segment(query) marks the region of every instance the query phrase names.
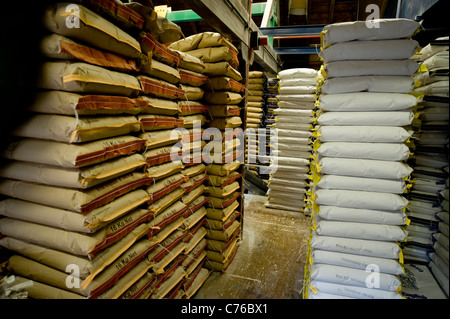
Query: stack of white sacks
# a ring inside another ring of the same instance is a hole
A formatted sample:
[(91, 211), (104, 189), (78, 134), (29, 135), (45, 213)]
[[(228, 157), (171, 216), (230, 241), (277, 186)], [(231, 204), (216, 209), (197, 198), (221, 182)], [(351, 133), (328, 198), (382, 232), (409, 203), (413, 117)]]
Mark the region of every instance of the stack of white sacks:
[(417, 30), (420, 24), (406, 19), (378, 20), (379, 28), (368, 28), (364, 21), (332, 24), (325, 27), (323, 32), (321, 57), (325, 63), (322, 67), (324, 80), (318, 102), (320, 113), (315, 130), (314, 159), (311, 165), (313, 186), (311, 198), (312, 215), (308, 262), (305, 268), (304, 298), (332, 298), (402, 299), (400, 292), (401, 286), (398, 276), (403, 274), (401, 242), (406, 239), (407, 233), (403, 228), (408, 221), (404, 210), (408, 202), (403, 194), (407, 188), (406, 180), (413, 170), (403, 162), (410, 157), (410, 150), (405, 143), (413, 133), (402, 127), (410, 125), (414, 117), (412, 110), (418, 102), (417, 98), (409, 93), (413, 88), (412, 76), (418, 69), (417, 63), (408, 59), (416, 53), (419, 44), (410, 38)]
[(407, 229), (409, 231), (408, 244), (404, 251), (405, 260), (428, 263), (437, 280), (448, 296), (449, 268), (448, 257), (448, 157), (448, 99), (449, 89), (448, 85), (449, 53), (448, 36), (433, 41), (422, 49), (418, 55), (418, 62), (427, 67), (425, 71), (416, 77), (416, 87), (415, 91), (424, 94), (425, 105), (421, 112), (421, 128), (415, 135), (416, 150), (413, 160), (414, 168), (413, 179), (414, 183), (410, 195), (410, 204), (407, 213), (412, 222)]
[(271, 144), (274, 154), (271, 165), (272, 171), (269, 180), (268, 199), (265, 206), (271, 208), (276, 208), (299, 212), (303, 210), (308, 186), (310, 156), (312, 149), (311, 140), (316, 96), (315, 96), (318, 80), (318, 70), (303, 68), (282, 70), (278, 75), (279, 81), (278, 107), (274, 112), (276, 116), (275, 129), (271, 138)]

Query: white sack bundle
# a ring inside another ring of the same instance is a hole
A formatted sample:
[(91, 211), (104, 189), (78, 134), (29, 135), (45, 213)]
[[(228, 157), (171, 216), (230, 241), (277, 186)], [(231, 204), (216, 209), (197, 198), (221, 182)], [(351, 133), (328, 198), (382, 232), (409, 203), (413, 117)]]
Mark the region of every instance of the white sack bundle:
[(320, 115), (317, 120), (318, 123), (325, 126), (332, 125), (367, 126), (406, 126), (411, 124), (414, 118), (414, 113), (411, 111), (399, 111), (385, 112), (381, 111), (379, 112), (326, 112)]
[[(360, 21), (336, 23), (325, 26), (323, 33), (323, 41), (322, 46), (325, 48), (335, 43), (345, 42), (357, 40), (361, 41), (376, 40), (398, 39), (403, 38), (410, 38), (418, 30), (420, 26), (419, 22), (412, 20), (400, 18), (401, 19), (375, 19), (368, 22), (366, 21)], [(375, 28), (368, 28), (367, 23), (374, 24)]]
[(109, 116), (87, 117), (76, 117), (59, 115), (43, 114), (37, 114), (32, 116), (15, 128), (11, 133), (16, 136), (70, 143), (77, 143), (86, 142), (103, 139), (111, 137), (125, 135), (134, 132), (140, 131), (141, 125), (135, 116)]
[(357, 92), (355, 93), (345, 93), (321, 95), (319, 99), (319, 107), (325, 111), (398, 111), (407, 109), (416, 105), (419, 99), (410, 94), (390, 93)]
[(314, 249), (311, 254), (313, 262), (319, 264), (328, 264), (345, 267), (356, 269), (364, 270), (368, 269), (368, 265), (377, 265), (381, 273), (396, 275), (401, 275), (405, 273), (404, 269), (398, 260), (385, 258), (366, 256), (362, 256), (353, 254)]
[(409, 59), (404, 59), (402, 60), (362, 60), (338, 61), (330, 62), (324, 65), (323, 69), (326, 74), (326, 78), (368, 75), (391, 76), (411, 76), (419, 69), (419, 65), (416, 61)]
[[(92, 220), (88, 214), (86, 215), (62, 209), (21, 200), (18, 200), (9, 198), (0, 202), (0, 215), (19, 220), (35, 223), (69, 231), (84, 233), (94, 233), (110, 222), (100, 223), (94, 226), (90, 224)], [(151, 211), (144, 209), (136, 209), (131, 212), (124, 215), (117, 219), (112, 221), (111, 225), (115, 225), (120, 222), (124, 225), (122, 231), (134, 225), (147, 221), (150, 217)]]
[(350, 238), (371, 240), (384, 241), (402, 241), (407, 237), (407, 232), (398, 226), (362, 223), (331, 221), (318, 221), (316, 230), (317, 234), (326, 236)]
[(366, 256), (384, 258), (394, 259), (398, 260), (402, 253), (401, 248), (398, 244), (394, 242), (378, 241), (346, 238), (329, 236), (320, 236), (315, 233), (313, 233), (310, 244), (314, 250), (321, 250), (358, 255), (359, 256)]
[(4, 157), (11, 159), (51, 165), (69, 168), (78, 167), (83, 167), (88, 165), (100, 163), (113, 158), (124, 155), (129, 155), (141, 150), (144, 146), (145, 140), (129, 135), (114, 137), (90, 142), (79, 144), (72, 144), (29, 138), (25, 138), (15, 142), (11, 143), (3, 153)]
[(277, 96), (277, 99), (279, 102), (284, 101), (282, 102), (286, 101), (302, 103), (309, 102), (313, 102), (316, 100), (316, 96), (313, 94), (281, 94)]
[(374, 92), (397, 93), (405, 93), (412, 92), (414, 88), (414, 79), (409, 76), (397, 76), (393, 75), (391, 76), (354, 76), (326, 79), (320, 87), (322, 94), (332, 94), (358, 92)]
[(97, 185), (101, 183), (131, 172), (142, 167), (146, 164), (145, 158), (140, 154), (132, 154), (132, 155), (116, 158), (97, 164), (82, 168), (66, 168), (57, 166), (21, 161), (10, 161), (5, 163), (0, 169), (0, 177), (19, 180), (49, 185), (80, 189), (85, 189)]
[(299, 109), (312, 110), (316, 107), (314, 101), (284, 101), (282, 100), (278, 102), (278, 105), (279, 109)]
[(402, 295), (399, 293), (391, 291), (363, 287), (359, 287), (332, 283), (317, 281), (313, 280), (311, 284), (316, 290), (322, 293), (326, 293), (334, 295), (338, 295), (348, 297), (359, 299), (403, 299)]
[(369, 143), (347, 142), (326, 142), (319, 146), (317, 151), (320, 156), (328, 157), (349, 158), (394, 161), (400, 161), (408, 159), (410, 155), (410, 150), (404, 143)]
[(405, 197), (395, 194), (361, 191), (341, 190), (332, 190), (320, 189), (315, 192), (315, 203), (319, 205), (333, 206), (351, 208), (355, 208), (377, 210), (382, 210), (393, 211), (403, 209), (408, 204), (408, 200)]
[(136, 98), (129, 98), (124, 96), (106, 95), (82, 95), (77, 93), (52, 90), (50, 91), (43, 91), (37, 92), (34, 102), (28, 109), (33, 112), (40, 113), (67, 115), (73, 116), (80, 115), (117, 114), (136, 114), (147, 106), (147, 102), (140, 97)]
[(82, 190), (78, 189), (64, 188), (57, 186), (49, 185), (6, 179), (0, 180), (0, 193), (13, 197), (22, 199), (64, 209), (80, 212), (84, 214), (92, 210), (108, 203), (112, 201), (116, 198), (132, 190), (144, 185), (149, 185), (152, 180), (143, 173), (135, 171), (106, 182), (98, 186)]
[[(360, 287), (367, 288), (367, 281), (370, 282), (370, 276), (372, 273), (365, 270), (351, 268), (339, 266), (322, 264), (313, 264), (311, 267), (310, 279), (314, 280)], [(389, 274), (379, 273), (377, 279), (377, 289), (385, 290), (394, 292), (398, 290), (401, 285), (400, 281), (396, 276)]]
[(400, 143), (404, 142), (412, 136), (413, 131), (407, 131), (402, 127), (380, 126), (319, 126), (317, 130), (319, 140), (323, 142), (359, 142), (382, 143)]
[(318, 187), (324, 189), (358, 190), (362, 191), (373, 192), (389, 193), (396, 194), (403, 194), (406, 188), (406, 182), (402, 179), (394, 180), (380, 179), (361, 177), (355, 177), (335, 175), (326, 175), (321, 177), (320, 181), (317, 184)]
[(313, 117), (313, 112), (309, 110), (295, 109), (288, 109), (278, 108), (280, 109), (276, 109), (274, 112), (277, 116), (288, 117), (293, 117), (294, 119), (290, 121), (294, 121), (299, 118), (304, 117)]
[(284, 78), (279, 80), (279, 87), (308, 86), (316, 86), (318, 82), (318, 78), (316, 77), (305, 78), (307, 77), (303, 78)]
[(315, 92), (316, 90), (316, 86), (314, 85), (310, 85), (308, 86), (280, 86), (279, 91), (278, 91), (280, 95), (297, 94), (311, 94)]
[(98, 48), (131, 58), (139, 58), (141, 51), (141, 47), (138, 41), (111, 22), (80, 4), (58, 3), (47, 8), (45, 13), (43, 22), (46, 28), (53, 32)]
[(413, 172), (412, 168), (405, 164), (400, 162), (387, 161), (358, 159), (334, 158), (324, 157), (319, 160), (320, 173), (325, 174), (351, 176), (370, 178), (393, 179), (402, 179), (408, 176)]
[(354, 41), (335, 44), (322, 50), (319, 55), (326, 64), (332, 61), (355, 60), (394, 60), (407, 59), (414, 55), (419, 47), (419, 43), (415, 40), (409, 39), (395, 39), (391, 40), (365, 41)]
[(317, 215), (320, 219), (327, 220), (343, 221), (368, 223), (390, 225), (399, 225), (397, 226), (405, 225), (406, 221), (406, 215), (402, 210), (394, 211), (385, 211), (364, 209), (354, 208), (344, 208), (335, 206), (331, 206), (321, 205), (318, 209)]
[(278, 76), (280, 80), (288, 79), (309, 78), (317, 78), (318, 74), (319, 73), (315, 70), (310, 68), (293, 68), (291, 69), (283, 70), (278, 73)]
[(101, 67), (81, 62), (65, 62), (47, 62), (43, 63), (39, 80), (37, 83), (38, 88), (53, 90), (59, 90), (80, 93), (94, 93), (99, 94), (122, 95), (130, 97), (137, 96), (141, 91), (141, 87), (137, 78), (133, 76), (121, 72), (111, 71)]
[(110, 247), (117, 252), (127, 248), (140, 237), (144, 236), (148, 231), (148, 226), (144, 223), (126, 232), (118, 224), (115, 229), (119, 229), (122, 231), (118, 233), (109, 227), (105, 227), (97, 231), (93, 234), (86, 234), (68, 231), (56, 228), (18, 220), (10, 218), (2, 218), (0, 221), (0, 229), (1, 233), (7, 236), (33, 244), (65, 252), (79, 256), (87, 257), (91, 259), (99, 252), (104, 253), (103, 249)]

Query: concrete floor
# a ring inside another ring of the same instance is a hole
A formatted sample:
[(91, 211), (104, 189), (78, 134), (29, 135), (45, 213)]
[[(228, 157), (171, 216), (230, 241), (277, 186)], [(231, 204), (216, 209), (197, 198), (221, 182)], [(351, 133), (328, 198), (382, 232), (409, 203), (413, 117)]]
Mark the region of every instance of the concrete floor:
[(225, 273), (213, 272), (193, 298), (198, 299), (300, 299), (304, 276), (304, 268), (307, 250), (308, 222), (304, 214), (300, 213), (264, 208), (265, 196), (245, 194), (245, 201), (243, 234), (237, 254)]

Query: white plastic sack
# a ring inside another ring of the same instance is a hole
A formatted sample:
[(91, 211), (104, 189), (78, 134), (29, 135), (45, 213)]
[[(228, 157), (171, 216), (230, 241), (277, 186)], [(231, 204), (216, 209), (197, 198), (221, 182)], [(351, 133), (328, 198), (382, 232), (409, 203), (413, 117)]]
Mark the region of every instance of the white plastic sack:
[(413, 91), (414, 85), (414, 79), (409, 76), (350, 76), (348, 77), (334, 78), (326, 79), (321, 87), (322, 94), (335, 94), (339, 93), (362, 92), (366, 91), (371, 92), (407, 93)]
[(281, 94), (277, 96), (279, 102), (280, 101), (287, 101), (304, 103), (305, 102), (311, 102), (315, 101), (316, 98), (314, 94), (285, 94), (281, 95)]
[(279, 80), (279, 86), (282, 87), (301, 86), (313, 85), (314, 87), (317, 83), (317, 77), (312, 77), (308, 78), (284, 78)]
[(448, 97), (449, 95), (449, 81), (438, 81), (433, 83), (422, 86), (415, 89), (416, 92), (421, 92), (428, 96), (433, 96)]
[(291, 68), (293, 69), (288, 69), (280, 71), (278, 74), (279, 79), (281, 80), (286, 79), (307, 78), (315, 78), (318, 76), (318, 72), (314, 69), (308, 68)]
[[(314, 264), (311, 266), (310, 277), (312, 280), (354, 286), (368, 288), (372, 288), (373, 283), (371, 279), (374, 273), (369, 271), (332, 265), (320, 264)], [(395, 292), (401, 286), (401, 282), (393, 275), (389, 274), (377, 273), (377, 289), (385, 290)]]
[(311, 86), (282, 86), (280, 87), (278, 92), (280, 95), (287, 94), (310, 94), (315, 92), (316, 90), (316, 86), (309, 85)]
[(400, 227), (399, 226), (383, 225), (364, 223), (357, 223), (333, 221), (318, 221), (316, 230), (317, 234), (325, 236), (340, 237), (370, 240), (385, 241), (402, 241), (407, 237), (407, 232)]
[(402, 209), (408, 204), (408, 200), (402, 196), (396, 195), (397, 194), (381, 193), (360, 191), (340, 190), (332, 190), (320, 189), (315, 192), (315, 203), (319, 205), (334, 206), (352, 208), (368, 209), (393, 211)]
[(314, 101), (295, 102), (287, 101), (281, 101), (279, 102), (278, 103), (279, 109), (297, 109), (312, 110), (316, 107)]
[(378, 289), (367, 288), (363, 287), (357, 287), (348, 285), (344, 285), (325, 282), (316, 281), (312, 281), (311, 284), (315, 289), (322, 293), (326, 293), (345, 296), (360, 299), (403, 299), (401, 295), (395, 292)]
[(273, 155), (277, 156), (290, 157), (302, 158), (309, 159), (312, 151), (312, 147), (311, 150), (309, 152), (305, 151), (297, 151), (281, 150), (273, 151)]
[(448, 43), (449, 37), (447, 36), (445, 37), (441, 37), (434, 40), (433, 43), (430, 43), (425, 46), (420, 50), (419, 55), (419, 60), (422, 61), (442, 51), (448, 51), (449, 47)]
[(328, 174), (363, 177), (370, 178), (393, 179), (399, 179), (407, 177), (413, 172), (412, 168), (405, 164), (400, 162), (385, 161), (356, 159), (334, 158), (328, 158), (326, 157), (319, 160), (319, 164), (322, 174)]
[(433, 71), (447, 69), (449, 68), (449, 51), (441, 51), (423, 61), (423, 64), (427, 67), (428, 71)]
[(406, 126), (411, 124), (414, 118), (414, 113), (411, 111), (399, 111), (385, 112), (379, 111), (381, 112), (326, 112), (320, 115), (317, 121), (320, 125), (334, 125), (369, 126)]
[(401, 143), (368, 143), (346, 142), (325, 142), (317, 150), (319, 155), (326, 157), (351, 158), (380, 160), (391, 161), (400, 161), (408, 159), (410, 155), (408, 147)]
[(324, 299), (328, 300), (339, 299), (356, 299), (351, 297), (338, 295), (321, 292), (315, 292), (310, 289), (308, 289), (308, 294), (307, 299), (312, 299), (310, 300), (317, 299)]
[(322, 50), (319, 55), (323, 60), (326, 63), (333, 61), (352, 60), (388, 60), (405, 59), (409, 58), (415, 54), (419, 46), (417, 41), (410, 39), (394, 39), (392, 40), (366, 41), (354, 41), (335, 44)]
[(274, 128), (287, 129), (311, 130), (312, 126), (311, 123), (299, 123), (291, 122), (285, 123), (279, 122), (275, 122), (275, 124), (271, 126)]
[(419, 65), (417, 62), (410, 59), (405, 59), (401, 60), (363, 60), (341, 61), (335, 61), (324, 65), (324, 70), (327, 78), (370, 75), (389, 76), (411, 76), (419, 69)]
[[(374, 40), (381, 40), (392, 39), (409, 38), (418, 30), (420, 26), (419, 22), (408, 19), (399, 18), (395, 19), (376, 19), (369, 21), (359, 21), (336, 23), (328, 25), (324, 27), (323, 42), (323, 47), (325, 48), (332, 44), (337, 43), (357, 40), (361, 41)], [(372, 26), (372, 28), (368, 27), (367, 22)]]
[(346, 238), (329, 236), (320, 236), (316, 233), (313, 233), (310, 243), (311, 248), (315, 250), (323, 250), (357, 255), (383, 258), (396, 259), (398, 260), (401, 254), (401, 249), (399, 245), (394, 242), (378, 241)]
[(319, 107), (325, 111), (398, 111), (407, 109), (416, 105), (419, 100), (414, 96), (409, 94), (393, 93), (354, 92), (356, 93), (346, 93), (321, 95), (319, 99)]
[(431, 156), (431, 154), (429, 155), (416, 155), (415, 158), (415, 164), (421, 166), (428, 166), (434, 168), (441, 168), (441, 169), (449, 165), (448, 161), (446, 158), (439, 156)]
[(317, 187), (324, 189), (358, 190), (360, 191), (375, 192), (389, 193), (396, 194), (402, 194), (406, 188), (406, 182), (402, 179), (396, 180), (380, 179), (360, 177), (354, 177), (334, 175), (324, 175), (317, 184)]
[(390, 225), (405, 225), (406, 219), (406, 215), (402, 210), (396, 211), (388, 211), (374, 210), (354, 208), (347, 208), (332, 206), (320, 205), (317, 214), (320, 219), (327, 220), (342, 221), (355, 222), (368, 223)]
[(422, 179), (416, 179), (414, 183), (414, 190), (438, 195), (437, 194), (445, 189), (445, 187), (444, 183), (433, 181), (426, 180)]
[(298, 158), (286, 157), (281, 157), (281, 156), (277, 158), (277, 161), (278, 165), (297, 166), (305, 165), (309, 165), (309, 159)]
[[(282, 142), (278, 141), (279, 142), (275, 142), (278, 150), (297, 151), (304, 151), (308, 152), (311, 151), (311, 145), (307, 144), (290, 144), (289, 141)], [(271, 139), (271, 143), (272, 145), (272, 141)]]
[(427, 107), (421, 112), (421, 116), (424, 122), (425, 121), (448, 121), (449, 119), (449, 108), (447, 107)]
[(404, 274), (404, 270), (402, 266), (398, 260), (392, 259), (357, 255), (353, 254), (343, 253), (321, 250), (314, 249), (311, 254), (312, 256), (313, 263), (324, 264), (328, 264), (345, 267), (364, 270), (368, 269), (368, 265), (377, 265), (379, 272), (389, 274), (395, 275), (399, 275)]
[(276, 134), (279, 136), (293, 137), (297, 137), (304, 138), (311, 137), (312, 135), (311, 131), (307, 130), (296, 130), (278, 129), (278, 128), (274, 130), (275, 134)]
[(277, 122), (285, 123), (289, 123), (308, 124), (313, 123), (314, 119), (312, 116), (301, 116), (295, 117), (288, 115), (283, 115), (285, 114), (281, 115), (277, 115), (276, 119), (274, 120)]
[(319, 126), (317, 131), (319, 134), (319, 140), (323, 142), (359, 142), (382, 143), (402, 143), (412, 136), (413, 131), (407, 131), (402, 127), (380, 126)]
[[(311, 138), (290, 137), (281, 136), (275, 136), (271, 138), (271, 143), (275, 144), (276, 143), (287, 143), (298, 144), (309, 145), (311, 142)], [(311, 148), (312, 147), (309, 147), (309, 151)]]
[(409, 211), (421, 214), (429, 215), (433, 215), (433, 216), (441, 211), (441, 208), (439, 204), (433, 201), (425, 201), (412, 199), (408, 205), (408, 211)]
[(275, 111), (276, 116), (277, 114), (277, 118), (280, 117), (292, 117), (292, 121), (298, 120), (299, 118), (304, 117), (312, 118), (313, 114), (314, 113), (310, 110), (294, 109), (286, 109), (280, 108)]

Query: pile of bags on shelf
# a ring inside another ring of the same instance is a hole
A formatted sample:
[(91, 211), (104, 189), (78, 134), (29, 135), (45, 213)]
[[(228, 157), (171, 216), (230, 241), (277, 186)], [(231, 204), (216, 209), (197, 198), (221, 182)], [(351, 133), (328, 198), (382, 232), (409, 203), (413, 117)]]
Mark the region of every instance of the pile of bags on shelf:
[(404, 274), (402, 250), (400, 244), (406, 240), (407, 232), (404, 228), (409, 222), (405, 212), (408, 201), (404, 196), (408, 189), (408, 179), (413, 170), (405, 162), (410, 158), (410, 150), (407, 143), (413, 132), (406, 128), (414, 120), (414, 112), (421, 100), (412, 94), (414, 82), (412, 76), (419, 68), (418, 64), (409, 58), (418, 50), (418, 43), (411, 39), (420, 26), (417, 22), (405, 19), (378, 19), (379, 28), (367, 28), (365, 21), (332, 24), (325, 26), (322, 36), (322, 49), (319, 55), (323, 61), (321, 71), (324, 77), (320, 87), (321, 93), (317, 101), (318, 113), (314, 135), (314, 153), (311, 165), (312, 192), (310, 197), (311, 217), (311, 230), (305, 276), (304, 299), (332, 298), (402, 299), (400, 277)]
[(275, 120), (276, 116), (274, 112), (278, 107), (278, 100), (277, 95), (278, 97), (279, 84), (280, 78), (269, 78), (266, 82), (266, 90), (265, 94), (267, 111), (265, 117), (265, 122), (264, 120), (265, 127), (270, 128), (275, 124)]
[(203, 191), (203, 195), (207, 201), (205, 226), (207, 243), (205, 250), (207, 260), (204, 265), (208, 269), (218, 271), (225, 271), (233, 259), (238, 249), (238, 243), (241, 226), (240, 220), (243, 195), (241, 189), (241, 167), (244, 160), (244, 136), (242, 128), (241, 109), (239, 105), (242, 101), (245, 88), (242, 76), (237, 69), (239, 65), (238, 50), (232, 43), (218, 33), (206, 32), (190, 36), (172, 43), (168, 47), (182, 54), (187, 54), (200, 60), (206, 68), (201, 72), (209, 77), (201, 87), (197, 87), (203, 90), (201, 100), (209, 107), (205, 127), (217, 130), (208, 134), (209, 142), (203, 153), (203, 160), (206, 166), (207, 180)]
[(427, 263), (442, 288), (448, 296), (449, 269), (448, 258), (448, 141), (448, 125), (449, 121), (448, 102), (448, 92), (449, 53), (448, 36), (433, 41), (422, 49), (417, 56), (420, 64), (426, 67), (426, 70), (415, 77), (415, 93), (424, 94), (424, 105), (420, 115), (421, 125), (414, 134), (416, 147), (412, 161), (414, 171), (412, 175), (413, 182), (407, 214), (411, 221), (407, 228), (408, 232), (408, 244), (404, 250), (405, 261)]
[[(8, 261), (7, 267), (19, 283), (33, 280), (33, 286), (26, 289), (30, 298), (191, 298), (204, 282), (214, 267), (207, 268), (207, 205), (210, 199), (205, 196), (208, 166), (201, 162), (202, 126), (206, 124), (209, 108), (202, 100), (206, 83), (213, 71), (206, 73), (207, 64), (197, 57), (167, 47), (164, 43), (179, 41), (183, 37), (180, 28), (139, 3), (82, 0), (71, 3), (55, 3), (47, 9), (43, 24), (50, 33), (41, 41), (41, 52), (46, 57), (37, 86), (37, 97), (23, 123), (11, 133), (17, 139), (1, 154), (5, 162), (0, 168), (0, 216), (0, 246), (15, 253)], [(213, 33), (210, 38), (226, 41), (220, 34)]]
[(272, 151), (271, 142), (271, 132), (275, 124), (275, 117), (276, 119), (275, 111), (278, 107), (278, 100), (277, 98), (279, 86), (279, 78), (269, 78), (265, 80), (264, 89), (264, 101), (263, 110), (262, 127), (266, 128), (265, 140), (259, 142), (266, 144), (260, 148), (265, 150), (265, 154), (258, 154), (258, 158), (260, 166), (259, 169), (259, 175), (267, 184), (270, 177), (270, 164), (271, 160), (274, 155)]
[(247, 91), (248, 89), (247, 106), (246, 123), (246, 127), (256, 129), (263, 126), (263, 122), (265, 101), (264, 96), (264, 88), (266, 80), (266, 77), (262, 71), (250, 71), (248, 75), (248, 84)]
[(248, 83), (247, 90), (248, 90), (246, 110), (246, 143), (247, 147), (245, 150), (245, 161), (247, 165), (246, 168), (255, 175), (258, 175), (259, 155), (259, 151), (258, 128), (263, 127), (265, 101), (264, 90), (266, 79), (266, 77), (262, 71), (250, 71), (248, 75)]
[(279, 72), (278, 107), (274, 112), (276, 116), (273, 133), (270, 140), (274, 153), (271, 165), (272, 170), (269, 180), (266, 207), (300, 212), (304, 210), (305, 199), (308, 188), (309, 169), (312, 146), (312, 126), (314, 119), (314, 113), (316, 97), (315, 95), (319, 78), (319, 74), (317, 70), (305, 68), (286, 69)]

